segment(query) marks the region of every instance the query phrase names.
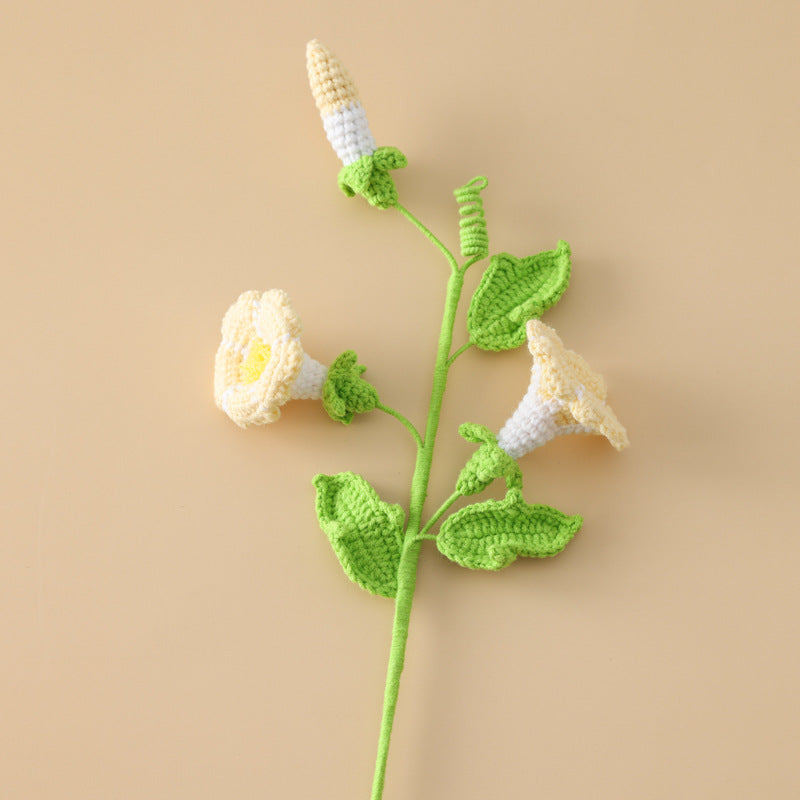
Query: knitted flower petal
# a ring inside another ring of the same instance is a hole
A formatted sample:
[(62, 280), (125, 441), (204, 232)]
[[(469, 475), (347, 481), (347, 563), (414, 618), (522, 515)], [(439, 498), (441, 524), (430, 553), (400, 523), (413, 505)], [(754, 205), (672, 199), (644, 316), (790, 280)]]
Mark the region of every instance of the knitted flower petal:
[(600, 401), (595, 396), (587, 395), (576, 401), (570, 405), (570, 411), (577, 424), (583, 428), (582, 432), (604, 435), (617, 451), (625, 449), (629, 444), (627, 433), (611, 408), (606, 404)]
[(528, 347), (540, 370), (541, 375), (540, 394), (544, 400), (556, 399), (563, 403), (571, 402), (577, 397), (577, 393), (585, 390), (604, 401), (607, 391), (605, 379), (593, 371), (585, 359), (573, 351), (566, 349), (555, 330), (538, 319), (532, 319), (527, 324)]

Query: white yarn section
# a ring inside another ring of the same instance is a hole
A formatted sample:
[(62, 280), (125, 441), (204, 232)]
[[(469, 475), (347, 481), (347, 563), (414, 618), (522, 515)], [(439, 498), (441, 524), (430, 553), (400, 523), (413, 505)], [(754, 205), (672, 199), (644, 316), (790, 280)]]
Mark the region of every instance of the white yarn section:
[(371, 155), (376, 149), (376, 144), (369, 127), (364, 110), (358, 100), (322, 118), (327, 137), (341, 161), (346, 166), (366, 155)]
[(506, 422), (498, 435), (498, 445), (510, 456), (515, 459), (540, 446), (559, 434), (569, 432), (565, 429), (559, 429), (554, 419), (563, 405), (556, 399), (545, 401), (539, 396), (539, 368), (534, 364), (530, 386), (527, 392), (514, 413)]
[(319, 362), (304, 353), (303, 363), (299, 374), (290, 389), (290, 397), (294, 399), (321, 399), (322, 391), (328, 372), (328, 368)]

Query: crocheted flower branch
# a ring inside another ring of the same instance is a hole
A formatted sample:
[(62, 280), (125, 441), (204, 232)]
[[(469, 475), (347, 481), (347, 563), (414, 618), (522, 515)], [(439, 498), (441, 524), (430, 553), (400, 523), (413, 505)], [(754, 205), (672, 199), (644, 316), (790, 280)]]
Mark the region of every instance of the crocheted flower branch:
[[(550, 557), (562, 551), (580, 528), (583, 519), (541, 504), (530, 504), (523, 498), (523, 474), (517, 459), (556, 436), (575, 433), (604, 435), (618, 451), (629, 445), (625, 430), (606, 402), (606, 382), (580, 356), (564, 347), (556, 332), (538, 319), (563, 296), (570, 279), (570, 247), (560, 240), (555, 249), (520, 258), (504, 252), (489, 257), (489, 239), (481, 195), (489, 182), (481, 175), (454, 191), (460, 214), (461, 262), (424, 224), (400, 203), (389, 171), (407, 164), (397, 149), (376, 147), (353, 81), (333, 54), (316, 40), (307, 45), (307, 63), (311, 87), (329, 139), (344, 164), (338, 183), (347, 196), (361, 195), (373, 206), (398, 210), (436, 246), (450, 267), (426, 424), (422, 433), (400, 412), (382, 403), (375, 387), (363, 378), (364, 369), (353, 350), (346, 350), (327, 368), (304, 353), (300, 341), (301, 324), (284, 291), (245, 292), (225, 314), (216, 362), (215, 397), (217, 405), (239, 426), (276, 422), (282, 406), (291, 398), (321, 399), (330, 418), (349, 425), (356, 415), (378, 410), (395, 417), (406, 427), (418, 450), (407, 509), (383, 501), (366, 479), (352, 472), (314, 476), (317, 518), (348, 578), (370, 592), (396, 601), (381, 728), (371, 798), (382, 798), (391, 730), (397, 701), (422, 541), (432, 539), (443, 556), (469, 569), (500, 570), (520, 557)], [(424, 509), (448, 373), (458, 357), (472, 346), (491, 352), (517, 348), (526, 341), (533, 360), (529, 390), (498, 433), (474, 423), (460, 425), (460, 436), (478, 447), (455, 478), (453, 493), (425, 520)], [(467, 269), (487, 257), (489, 262), (472, 297), (467, 316), (467, 343), (452, 351), (455, 321)], [(471, 503), (451, 514), (450, 509), (457, 500), (478, 494), (499, 478), (506, 482), (505, 498)]]

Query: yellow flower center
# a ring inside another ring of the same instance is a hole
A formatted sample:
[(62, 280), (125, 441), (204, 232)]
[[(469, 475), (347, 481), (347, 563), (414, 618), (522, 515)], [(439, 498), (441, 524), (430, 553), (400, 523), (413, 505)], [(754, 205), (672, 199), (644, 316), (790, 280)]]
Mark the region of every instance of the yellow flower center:
[(247, 355), (239, 370), (241, 383), (249, 384), (258, 380), (269, 361), (271, 354), (271, 347), (256, 336), (250, 343)]

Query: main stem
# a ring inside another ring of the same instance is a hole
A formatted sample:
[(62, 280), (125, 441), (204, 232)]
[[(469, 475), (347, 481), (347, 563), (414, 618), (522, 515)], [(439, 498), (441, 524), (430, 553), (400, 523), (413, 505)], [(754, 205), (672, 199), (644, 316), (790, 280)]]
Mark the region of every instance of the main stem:
[(422, 542), (416, 538), (419, 532), (423, 508), (427, 494), (435, 441), (448, 372), (448, 360), (452, 342), (455, 317), (463, 285), (463, 274), (454, 266), (447, 287), (446, 299), (434, 372), (431, 398), (422, 448), (418, 448), (412, 483), (408, 521), (398, 571), (398, 583), (390, 655), (385, 690), (383, 713), (371, 800), (381, 800), (383, 791), (390, 740), (404, 660), (413, 598), (417, 576), (417, 567)]

